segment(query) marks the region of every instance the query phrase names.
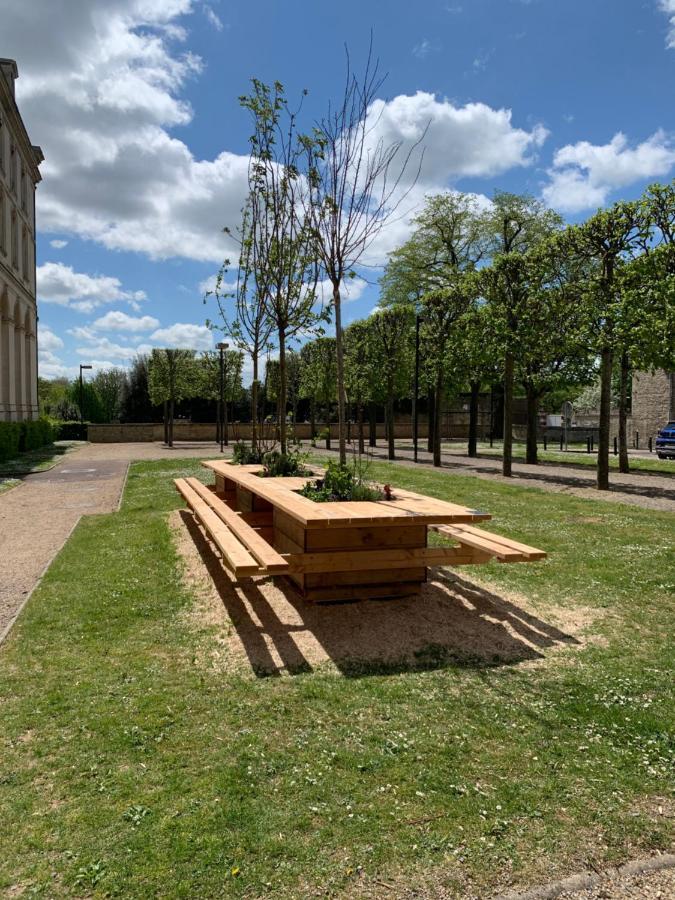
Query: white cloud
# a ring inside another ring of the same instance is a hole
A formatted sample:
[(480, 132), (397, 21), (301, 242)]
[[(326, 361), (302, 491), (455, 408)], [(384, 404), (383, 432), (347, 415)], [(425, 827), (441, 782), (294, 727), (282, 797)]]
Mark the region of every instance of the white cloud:
[(59, 239), (55, 239), (50, 241), (50, 246), (56, 249), (62, 249), (68, 245), (68, 241)]
[[(534, 160), (536, 152), (544, 142), (549, 132), (541, 125), (536, 125), (529, 131), (512, 126), (512, 110), (494, 109), (483, 103), (469, 103), (458, 108), (449, 99), (438, 99), (435, 94), (419, 91), (413, 95), (401, 95), (387, 102), (380, 100), (374, 102), (369, 113), (370, 121), (370, 145), (373, 149), (380, 140), (385, 146), (401, 141), (400, 159), (422, 138), (427, 127), (420, 181), (426, 187), (446, 187), (449, 182), (464, 177), (493, 177), (515, 167), (529, 166)], [(411, 165), (407, 176), (412, 177), (417, 173), (416, 165)]]
[(38, 339), (40, 352), (51, 352), (63, 348), (64, 344), (63, 340), (57, 335), (47, 326), (41, 325), (39, 329)]
[(74, 334), (75, 337), (90, 339), (91, 343), (76, 347), (76, 353), (81, 357), (90, 360), (102, 357), (106, 360), (106, 364), (110, 366), (109, 360), (130, 360), (137, 354), (150, 352), (152, 347), (146, 344), (134, 345), (121, 345), (103, 337), (93, 338), (80, 334)]
[(667, 38), (667, 46), (672, 49), (675, 49), (675, 0), (659, 0), (659, 7), (669, 18), (669, 25), (670, 25)]
[(646, 140), (631, 149), (625, 134), (617, 133), (608, 144), (594, 145), (586, 141), (564, 146), (555, 153), (552, 168), (548, 170), (550, 180), (543, 190), (543, 197), (550, 206), (566, 212), (576, 212), (604, 205), (612, 191), (641, 180), (666, 175), (675, 164), (675, 147), (664, 131), (660, 130)]
[(93, 322), (92, 328), (98, 331), (112, 331), (135, 332), (149, 331), (155, 329), (160, 325), (159, 320), (151, 316), (133, 317), (121, 311), (110, 311)]
[(412, 52), (413, 55), (420, 59), (424, 59), (433, 49), (432, 42), (425, 38), (414, 46)]
[(72, 267), (60, 263), (48, 262), (37, 268), (37, 290), (40, 301), (69, 307), (87, 313), (104, 304), (123, 300), (135, 305), (147, 297), (143, 291), (128, 292), (123, 290), (119, 279), (113, 276), (97, 275), (92, 276), (85, 273), (76, 272)]
[[(341, 298), (342, 302), (348, 302), (355, 301), (360, 298), (364, 291), (368, 286), (368, 282), (362, 278), (358, 276), (352, 279), (345, 279), (341, 287)], [(317, 298), (327, 305), (332, 299), (332, 283), (328, 280), (322, 280), (317, 285)]]
[(223, 31), (224, 26), (223, 22), (214, 10), (208, 4), (204, 4), (203, 9), (204, 14), (211, 25), (219, 32)]
[(152, 333), (151, 340), (165, 347), (172, 347), (186, 349), (192, 349), (202, 351), (213, 349), (213, 334), (206, 326), (187, 323), (176, 323), (169, 327), (160, 329)]

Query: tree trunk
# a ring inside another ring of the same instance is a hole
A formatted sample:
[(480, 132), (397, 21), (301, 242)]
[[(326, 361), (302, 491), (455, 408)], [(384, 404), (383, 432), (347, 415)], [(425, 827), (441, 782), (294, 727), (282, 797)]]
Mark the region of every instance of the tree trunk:
[(513, 416), (514, 361), (511, 353), (507, 353), (505, 358), (504, 375), (504, 394), (503, 443), (503, 458), (502, 475), (510, 478), (512, 474)]
[(433, 453), (434, 428), (435, 417), (434, 402), (434, 396), (433, 391), (430, 390), (428, 395), (427, 410), (427, 424), (428, 428), (427, 441), (427, 450), (429, 453)]
[(168, 402), (166, 399), (163, 404), (163, 414), (164, 436), (164, 443), (168, 446), (169, 439), (168, 422)]
[(310, 428), (311, 436), (310, 434), (311, 441), (314, 441), (316, 436), (316, 403), (314, 397), (310, 398)]
[(369, 405), (369, 447), (377, 447), (377, 404), (372, 400)]
[(173, 448), (174, 420), (174, 403), (173, 399), (170, 399), (169, 404), (169, 411), (168, 434), (168, 446)]
[(621, 356), (620, 365), (619, 414), (618, 438), (619, 460), (619, 471), (622, 473), (629, 473), (630, 469), (629, 465), (627, 435), (627, 402), (628, 380), (630, 364), (628, 354), (624, 351)]
[(539, 394), (531, 383), (525, 383), (527, 406), (527, 423), (526, 446), (526, 462), (529, 464), (538, 464), (538, 458), (537, 434), (538, 428)]
[(387, 423), (388, 459), (395, 460), (394, 422), (394, 398), (393, 379), (389, 378), (387, 389), (386, 415)]
[(253, 368), (253, 377), (251, 395), (251, 443), (252, 451), (255, 452), (258, 446), (258, 392), (259, 388), (258, 379), (258, 354), (254, 353), (252, 358)]
[(280, 327), (278, 330), (279, 350), (279, 387), (278, 408), (280, 449), (282, 454), (287, 454), (287, 430), (286, 417), (287, 383), (286, 360), (285, 333), (285, 329)]
[(477, 457), (478, 412), (479, 406), (480, 382), (471, 382), (470, 389), (469, 422), (468, 451), (468, 456), (472, 458)]
[(361, 456), (365, 453), (364, 426), (364, 413), (362, 401), (359, 401), (357, 407), (358, 435), (358, 451)]
[(326, 436), (325, 441), (326, 449), (329, 450), (331, 449), (331, 417), (330, 404), (327, 405), (326, 422)]
[(433, 439), (433, 464), (436, 468), (441, 466), (441, 442), (442, 438), (441, 431), (442, 427), (443, 397), (443, 380), (442, 373), (439, 371), (437, 375), (434, 400), (434, 416)]
[(344, 370), (343, 336), (342, 332), (341, 311), (340, 282), (336, 280), (333, 284), (333, 298), (335, 318), (336, 362), (338, 413), (339, 460), (341, 464), (346, 464), (346, 429), (345, 414), (346, 398), (345, 393)]
[(609, 454), (610, 432), (611, 394), (612, 366), (612, 351), (610, 347), (604, 347), (601, 352), (601, 363), (600, 376), (601, 380), (600, 399), (600, 412), (597, 469), (597, 490), (609, 490)]

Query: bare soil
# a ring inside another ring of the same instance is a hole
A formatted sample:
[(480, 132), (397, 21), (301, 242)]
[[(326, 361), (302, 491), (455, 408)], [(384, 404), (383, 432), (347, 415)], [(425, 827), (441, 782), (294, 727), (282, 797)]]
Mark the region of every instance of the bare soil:
[(420, 595), (406, 598), (311, 605), (284, 579), (259, 578), (234, 581), (221, 565), (219, 556), (189, 512), (183, 510), (172, 513), (170, 519), (186, 585), (195, 600), (185, 614), (192, 628), (203, 634), (202, 663), (208, 667), (253, 674), (292, 674), (327, 666), (338, 672), (352, 670), (354, 666), (423, 667), (454, 660), (486, 664), (541, 661), (552, 652), (581, 646), (589, 638), (588, 631), (602, 611), (582, 608), (541, 609), (524, 597), (494, 594), (488, 586), (445, 569), (433, 569)]

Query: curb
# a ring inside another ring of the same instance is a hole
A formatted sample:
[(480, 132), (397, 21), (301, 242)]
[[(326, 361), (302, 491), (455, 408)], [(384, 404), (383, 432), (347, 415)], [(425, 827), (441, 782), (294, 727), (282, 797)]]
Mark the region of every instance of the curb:
[(587, 873), (574, 875), (548, 885), (528, 890), (512, 892), (495, 896), (492, 900), (552, 900), (566, 892), (590, 889), (602, 884), (606, 879), (651, 873), (665, 869), (675, 867), (675, 854), (666, 853), (659, 856), (635, 860), (619, 867), (610, 869), (596, 874)]

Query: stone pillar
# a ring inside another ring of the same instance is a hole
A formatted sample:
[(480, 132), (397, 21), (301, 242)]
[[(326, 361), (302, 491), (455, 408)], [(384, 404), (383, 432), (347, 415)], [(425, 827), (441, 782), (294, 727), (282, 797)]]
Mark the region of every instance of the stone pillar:
[(14, 363), (15, 379), (15, 400), (16, 414), (15, 418), (21, 420), (25, 417), (26, 409), (26, 353), (25, 328), (20, 308), (15, 309), (14, 333), (15, 355)]
[(29, 328), (26, 335), (27, 375), (28, 418), (33, 419), (37, 419), (39, 415), (37, 385), (37, 347), (35, 318), (31, 314)]
[(15, 346), (14, 321), (8, 306), (3, 312), (1, 319), (2, 328), (0, 330), (0, 366), (2, 370), (2, 376), (0, 380), (2, 385), (2, 402), (4, 409), (5, 420), (9, 421), (16, 419), (16, 406), (13, 380), (15, 369)]

